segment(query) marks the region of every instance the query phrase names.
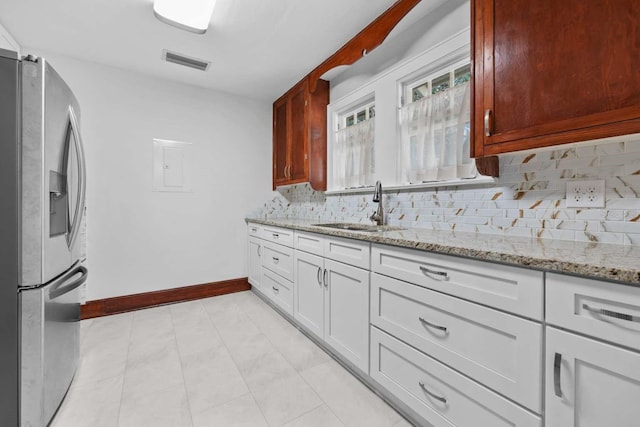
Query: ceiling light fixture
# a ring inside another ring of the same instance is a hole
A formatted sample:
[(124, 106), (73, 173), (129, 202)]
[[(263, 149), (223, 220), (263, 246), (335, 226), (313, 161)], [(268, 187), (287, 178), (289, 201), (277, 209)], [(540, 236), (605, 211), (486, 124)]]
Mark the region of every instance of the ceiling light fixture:
[(215, 5), (216, 0), (154, 0), (153, 10), (156, 17), (161, 21), (173, 26), (192, 32), (199, 34), (203, 34), (207, 31)]

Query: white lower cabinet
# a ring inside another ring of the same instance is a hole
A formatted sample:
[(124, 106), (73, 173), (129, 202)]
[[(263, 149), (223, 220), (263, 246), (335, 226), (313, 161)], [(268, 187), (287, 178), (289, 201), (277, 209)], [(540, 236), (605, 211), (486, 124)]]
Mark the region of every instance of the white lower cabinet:
[(324, 340), (332, 347), (365, 373), (369, 373), (369, 342), (368, 338), (369, 326), (369, 271), (326, 259), (325, 268), (327, 272), (327, 283), (324, 310)]
[(601, 427), (605, 426), (628, 427), (640, 426), (640, 357), (639, 353), (556, 329), (547, 326), (546, 341), (546, 427), (578, 426), (583, 427)]
[(392, 393), (428, 422), (437, 427), (443, 426), (504, 427), (510, 426), (525, 427), (538, 427), (542, 425), (541, 418), (498, 395), (431, 358), (372, 326), (371, 331), (371, 361), (370, 374), (373, 379)]
[(336, 354), (364, 373), (363, 377), (381, 393), (406, 405), (421, 425), (471, 427), (542, 427), (553, 427), (640, 427), (640, 288), (543, 272), (409, 249), (361, 241), (249, 224), (249, 282)]
[(326, 276), (324, 268), (324, 258), (300, 251), (296, 251), (295, 268), (295, 279), (296, 289), (294, 295), (294, 318), (301, 324), (318, 337), (324, 339), (324, 308), (325, 290), (323, 280)]
[(261, 290), (261, 281), (262, 261), (261, 257), (262, 253), (262, 240), (251, 236), (248, 239), (248, 280), (250, 284), (259, 290)]
[(295, 275), (294, 318), (302, 325), (323, 340), (338, 353), (355, 366), (364, 372), (368, 372), (369, 356), (368, 330), (369, 326), (369, 271), (296, 250)]

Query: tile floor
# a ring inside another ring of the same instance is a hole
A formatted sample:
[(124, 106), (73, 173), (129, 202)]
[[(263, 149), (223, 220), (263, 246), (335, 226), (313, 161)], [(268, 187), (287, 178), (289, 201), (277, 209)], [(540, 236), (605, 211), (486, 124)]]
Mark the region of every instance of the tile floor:
[(73, 384), (51, 427), (143, 427), (284, 426), (288, 427), (335, 426), (400, 427), (411, 426), (404, 419), (296, 329), (250, 291), (83, 321), (81, 325), (81, 363)]

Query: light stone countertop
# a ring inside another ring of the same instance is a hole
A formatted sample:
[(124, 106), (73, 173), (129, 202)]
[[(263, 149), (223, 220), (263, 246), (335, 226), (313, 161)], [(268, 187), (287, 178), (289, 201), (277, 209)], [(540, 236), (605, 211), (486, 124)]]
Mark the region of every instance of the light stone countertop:
[(440, 231), (416, 228), (408, 228), (396, 231), (386, 231), (372, 232), (343, 230), (314, 226), (313, 224), (330, 222), (329, 221), (307, 220), (246, 218), (246, 221), (255, 223), (360, 240), (384, 244), (514, 265), (522, 267), (624, 283), (635, 286), (640, 286), (640, 247), (609, 244), (515, 237), (464, 232)]

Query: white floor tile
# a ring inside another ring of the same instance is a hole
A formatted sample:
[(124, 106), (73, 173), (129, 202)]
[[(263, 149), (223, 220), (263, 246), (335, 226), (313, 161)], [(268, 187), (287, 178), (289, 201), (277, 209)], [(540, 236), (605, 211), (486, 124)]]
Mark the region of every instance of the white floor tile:
[(88, 386), (72, 386), (49, 427), (117, 427), (123, 382), (123, 377), (119, 376), (98, 381)]
[(276, 380), (271, 382), (265, 386), (252, 390), (255, 399), (268, 422), (272, 426), (279, 426), (296, 418), (319, 406), (323, 403), (317, 395), (300, 376), (296, 375), (282, 380)]
[(271, 352), (250, 360), (238, 364), (238, 367), (247, 384), (252, 391), (256, 389), (264, 388), (276, 380), (282, 380), (299, 375), (287, 360), (279, 352)]
[(251, 394), (248, 394), (222, 405), (212, 408), (204, 412), (193, 415), (194, 427), (268, 427), (267, 423)]
[(410, 423), (404, 419), (403, 419), (397, 423), (392, 426), (394, 427), (413, 427), (413, 424)]
[(290, 422), (286, 423), (283, 427), (344, 427), (344, 425), (327, 406), (323, 404), (319, 407), (301, 416)]
[(186, 388), (192, 413), (199, 413), (249, 393), (249, 389), (225, 347), (186, 355), (181, 355)]
[(74, 382), (51, 427), (125, 427), (132, 426), (261, 427), (317, 427), (356, 426), (409, 427), (407, 422), (292, 325), (250, 291), (94, 319), (82, 322), (81, 361)]
[(276, 350), (266, 336), (258, 330), (256, 326), (249, 320), (243, 320), (242, 322), (223, 328), (217, 328), (224, 343), (229, 350), (236, 363), (241, 364), (255, 359), (269, 353), (275, 352)]
[(172, 306), (171, 310), (175, 334), (181, 356), (195, 353), (199, 353), (206, 350), (214, 350), (224, 345), (222, 339), (201, 304), (196, 305), (193, 303), (179, 304), (178, 309)]
[(175, 342), (170, 342), (165, 347), (159, 348), (152, 352), (147, 353), (144, 357), (140, 356), (133, 358), (129, 358), (126, 368), (123, 395), (124, 399), (134, 398), (167, 389), (172, 388), (184, 388), (184, 379), (182, 369), (181, 360)]
[(305, 379), (343, 423), (347, 426), (390, 427), (401, 420), (401, 416), (343, 368), (335, 362), (331, 361), (302, 372), (301, 374)]
[(283, 335), (275, 334), (267, 335), (267, 337), (278, 351), (285, 357), (298, 372), (308, 369), (326, 362), (330, 360), (330, 356), (323, 350), (300, 332), (296, 330), (294, 333)]
[(118, 427), (192, 427), (192, 422), (186, 392), (183, 387), (173, 387), (162, 391), (151, 393), (129, 398), (123, 398), (120, 413)]
[(127, 336), (126, 340), (114, 340), (99, 342), (91, 342), (89, 336), (81, 345), (79, 365), (74, 380), (74, 384), (78, 386), (85, 385), (90, 385), (98, 381), (105, 379), (124, 375), (125, 368), (128, 355), (128, 349), (129, 345)]

